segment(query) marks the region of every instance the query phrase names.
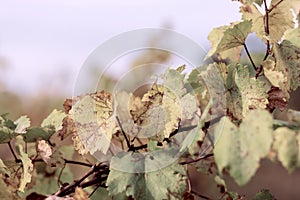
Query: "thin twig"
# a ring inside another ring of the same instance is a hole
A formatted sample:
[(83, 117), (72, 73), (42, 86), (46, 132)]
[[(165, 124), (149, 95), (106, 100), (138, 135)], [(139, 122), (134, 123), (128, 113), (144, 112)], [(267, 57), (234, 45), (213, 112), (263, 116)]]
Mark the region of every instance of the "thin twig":
[(279, 1), (275, 4), (269, 9), (268, 10), (269, 13), (280, 4), (284, 1), (282, 0)]
[[(66, 164), (70, 164), (79, 165), (87, 167), (91, 167), (94, 165), (91, 164), (78, 161), (76, 161), (64, 159), (64, 160)], [(33, 159), (32, 161), (33, 163), (38, 162), (45, 162), (41, 159)]]
[(91, 167), (94, 165), (91, 164), (78, 161), (76, 161), (64, 159), (65, 163), (70, 164), (81, 165), (82, 166)]
[(129, 140), (124, 130), (118, 117), (117, 115), (116, 117), (117, 121), (123, 135), (126, 141), (126, 142), (128, 149), (131, 149), (132, 148)]
[(97, 190), (101, 185), (99, 185), (101, 184), (97, 185), (93, 191), (89, 194), (88, 198), (90, 198)]
[(62, 183), (61, 178), (63, 172), (66, 166), (66, 163), (64, 163), (63, 167), (61, 169), (58, 177), (57, 182), (58, 187), (61, 187)]
[(189, 177), (189, 174), (188, 167), (189, 166), (185, 165), (185, 169), (188, 179), (187, 177), (187, 182), (188, 188), (187, 186), (188, 190), (186, 190), (190, 193), (191, 193), (192, 187), (191, 181)]
[(208, 197), (198, 193), (199, 192), (197, 192), (193, 190), (192, 189), (191, 193), (203, 199), (208, 200), (212, 200), (212, 199)]
[(180, 162), (179, 164), (184, 165), (194, 163), (207, 158), (214, 156), (214, 154), (212, 153), (205, 155), (193, 160)]
[(255, 70), (257, 70), (257, 68), (254, 62), (248, 49), (246, 43), (243, 44), (243, 45), (248, 57), (249, 58), (252, 65)]
[(21, 160), (17, 158), (17, 157), (11, 145), (10, 141), (7, 143), (12, 154), (14, 158), (16, 163), (22, 162), (21, 161)]
[(143, 145), (132, 147), (134, 151), (147, 148), (149, 146), (147, 144), (143, 144)]
[(211, 136), (208, 132), (208, 129), (213, 125), (220, 121), (223, 116), (224, 115), (221, 115), (209, 121), (205, 122), (202, 128), (202, 130), (205, 134), (205, 137), (207, 137), (211, 144), (214, 149), (214, 144), (213, 140)]

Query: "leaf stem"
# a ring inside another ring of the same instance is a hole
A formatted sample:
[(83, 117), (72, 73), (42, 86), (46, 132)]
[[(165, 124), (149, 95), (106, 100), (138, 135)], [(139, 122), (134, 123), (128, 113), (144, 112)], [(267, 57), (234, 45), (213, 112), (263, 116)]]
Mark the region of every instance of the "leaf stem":
[(205, 155), (193, 160), (185, 161), (179, 163), (179, 164), (184, 165), (194, 163), (207, 158), (214, 156), (214, 154), (212, 153), (208, 153), (210, 154)]
[(244, 48), (249, 59), (254, 69), (257, 71), (257, 68), (254, 62), (248, 49), (246, 43), (243, 43)]
[(118, 116), (116, 116), (116, 119), (120, 128), (123, 135), (126, 141), (126, 142), (128, 149), (132, 149), (132, 147), (128, 138), (122, 126)]
[(192, 189), (191, 193), (203, 199), (208, 200), (212, 200), (212, 199), (208, 197), (198, 193), (199, 192), (197, 192), (193, 190)]
[[(91, 167), (94, 165), (91, 164), (78, 161), (76, 161), (64, 159), (64, 160), (66, 164), (70, 164), (79, 165), (87, 167)], [(41, 159), (33, 159), (32, 161), (33, 163), (38, 162), (45, 162)]]
[(10, 141), (8, 142), (7, 143), (12, 154), (14, 158), (16, 163), (22, 162), (21, 161), (21, 160), (17, 158), (17, 157), (11, 145)]

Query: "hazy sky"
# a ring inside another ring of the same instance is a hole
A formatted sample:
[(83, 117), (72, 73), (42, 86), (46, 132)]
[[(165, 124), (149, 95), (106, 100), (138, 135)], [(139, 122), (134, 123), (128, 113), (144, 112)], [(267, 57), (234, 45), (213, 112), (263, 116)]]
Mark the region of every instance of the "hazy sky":
[(166, 24), (171, 24), (174, 30), (189, 37), (201, 45), (208, 49), (209, 45), (207, 36), (211, 29), (241, 19), (238, 12), (239, 3), (228, 0), (212, 0), (202, 1), (198, 0), (182, 1), (166, 0), (162, 1), (154, 0), (129, 0), (125, 1), (107, 0), (46, 0), (42, 1), (34, 0), (19, 1), (15, 0), (1, 1), (0, 14), (0, 56), (7, 60), (7, 69), (4, 75), (0, 76), (7, 81), (7, 88), (23, 93), (33, 93), (45, 86), (59, 87), (62, 83), (57, 80), (54, 76), (65, 76), (68, 83), (64, 91), (71, 94), (72, 85), (84, 61), (95, 48), (112, 37), (121, 33), (139, 28), (156, 27), (161, 27)]

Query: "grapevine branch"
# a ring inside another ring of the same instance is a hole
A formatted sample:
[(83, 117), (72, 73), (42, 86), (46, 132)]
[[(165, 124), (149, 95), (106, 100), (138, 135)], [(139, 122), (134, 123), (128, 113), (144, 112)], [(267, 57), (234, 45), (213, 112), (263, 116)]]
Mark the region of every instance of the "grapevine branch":
[(269, 34), (269, 12), (270, 12), (267, 6), (267, 4), (266, 0), (264, 0), (265, 15), (264, 16), (264, 28), (265, 34), (267, 37), (267, 48), (265, 56), (263, 60), (266, 60), (269, 55), (270, 49), (270, 42), (268, 38)]
[[(73, 183), (65, 187), (63, 187), (58, 191), (54, 194), (57, 196), (62, 197), (72, 193), (74, 193), (76, 187), (81, 187), (83, 188), (88, 187), (94, 185), (98, 185), (105, 181), (109, 172), (109, 169), (107, 165), (102, 163), (101, 163), (97, 165), (93, 165), (91, 169), (87, 172), (86, 172), (84, 176), (78, 180), (73, 181)], [(95, 174), (95, 176), (91, 180), (84, 182), (90, 175)]]

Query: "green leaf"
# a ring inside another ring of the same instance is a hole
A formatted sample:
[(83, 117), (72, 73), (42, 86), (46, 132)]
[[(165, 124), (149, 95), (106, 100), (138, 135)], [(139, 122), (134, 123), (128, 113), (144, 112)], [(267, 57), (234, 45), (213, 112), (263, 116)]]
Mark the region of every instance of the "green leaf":
[[(273, 9), (269, 14), (269, 36), (266, 36), (264, 28), (264, 15), (260, 13), (260, 11), (253, 4), (251, 5), (246, 4), (246, 5), (241, 6), (240, 10), (243, 15), (243, 19), (246, 20), (252, 20), (253, 24), (252, 29), (252, 31), (256, 33), (256, 35), (264, 40), (266, 40), (266, 38), (269, 38), (271, 42), (276, 42), (280, 41), (285, 32), (286, 31), (293, 28), (294, 27), (293, 16), (290, 10), (292, 8), (292, 4), (291, 2), (295, 0), (285, 0)], [(271, 8), (280, 0), (272, 0), (271, 3), (270, 8)]]
[(186, 90), (184, 86), (184, 81), (185, 75), (180, 73), (179, 71), (172, 69), (167, 69), (164, 73), (162, 77), (163, 81), (163, 85), (165, 89), (166, 88), (172, 93), (179, 97), (183, 96), (186, 92)]
[[(96, 191), (90, 198), (92, 200), (100, 200), (98, 199), (105, 200), (111, 200), (111, 199), (108, 194), (108, 191), (105, 189), (107, 188), (99, 187)], [(113, 199), (116, 200), (118, 199)]]
[(287, 116), (289, 123), (297, 126), (300, 126), (300, 111), (296, 111), (296, 110), (289, 109), (287, 113)]
[(26, 116), (21, 116), (21, 117), (17, 119), (14, 123), (16, 126), (15, 130), (13, 130), (17, 133), (23, 134), (26, 133), (27, 128), (31, 127), (30, 126), (30, 119)]
[(0, 174), (0, 189), (1, 187), (0, 195), (0, 199), (7, 200), (17, 200), (22, 198), (18, 198), (15, 194), (15, 191), (11, 190), (4, 181), (2, 176)]
[[(210, 57), (214, 54), (216, 54), (217, 48), (221, 40), (224, 35), (224, 33), (228, 27), (229, 26), (220, 26), (222, 27), (215, 28), (212, 30), (208, 36), (208, 40), (210, 41), (211, 45), (210, 51), (208, 53), (206, 57), (206, 58)], [(243, 47), (241, 46), (237, 47), (235, 47), (221, 52), (217, 53), (219, 61), (220, 60), (225, 60), (229, 59), (232, 62), (239, 62), (241, 56), (242, 50)]]
[(0, 173), (10, 175), (10, 172), (8, 168), (4, 163), (1, 158), (0, 160)]
[(300, 35), (300, 31), (299, 24), (297, 29), (292, 29), (287, 31), (284, 36), (284, 40), (287, 40), (291, 42), (291, 44), (299, 48), (300, 48), (300, 39), (299, 41)]
[(13, 130), (9, 129), (9, 128), (4, 126), (0, 126), (0, 143), (3, 144), (1, 143), (5, 143), (9, 142), (14, 135), (13, 134)]
[(226, 90), (224, 81), (222, 76), (222, 72), (220, 69), (219, 64), (214, 63), (207, 66), (206, 70), (201, 72), (200, 75), (207, 89), (210, 98), (213, 102), (211, 113), (216, 115), (218, 116), (224, 114), (226, 110)]
[[(38, 173), (35, 178), (36, 180), (35, 185), (33, 185), (33, 187), (27, 190), (25, 194), (27, 194), (27, 195), (33, 192), (35, 192), (39, 194), (47, 195), (55, 193), (59, 188), (57, 182), (58, 184), (58, 178), (61, 171), (61, 168), (56, 168), (53, 173), (49, 174), (50, 173)], [(74, 179), (71, 171), (69, 166), (67, 165), (64, 169), (61, 175), (60, 180), (64, 183), (71, 183), (73, 180)]]
[(44, 119), (41, 125), (41, 127), (55, 128), (53, 129), (56, 131), (61, 130), (62, 128), (62, 122), (66, 115), (63, 111), (54, 109), (49, 115), (48, 117)]
[(300, 52), (300, 48), (294, 45), (289, 41), (285, 40), (280, 44), (275, 44), (274, 51), (277, 61), (275, 70), (282, 72), (286, 77), (287, 75), (288, 86), (286, 86), (291, 88), (289, 89), (296, 90), (300, 85), (300, 61), (299, 56)]
[(273, 122), (271, 114), (265, 110), (251, 110), (239, 127), (232, 123), (228, 117), (223, 117), (216, 128), (215, 144), (214, 153), (215, 161), (221, 174), (223, 169), (227, 169), (236, 182), (240, 185), (245, 185), (255, 173), (259, 166), (260, 159), (268, 155), (272, 142), (272, 128)]
[[(255, 78), (250, 77), (249, 71), (247, 66), (242, 66), (238, 64), (232, 73), (234, 74), (234, 83), (231, 83), (231, 87), (227, 94), (227, 103), (228, 111), (233, 118), (239, 120), (245, 117), (250, 110), (260, 108), (265, 109), (268, 103), (268, 96), (267, 91), (269, 90), (269, 86), (267, 83)], [(230, 78), (232, 77), (227, 77)]]
[(234, 24), (232, 28), (228, 28), (224, 33), (224, 34), (217, 47), (216, 53), (230, 49), (236, 47), (240, 46), (244, 44), (247, 37), (250, 32), (251, 32), (252, 22), (250, 21), (245, 20), (236, 24)]
[[(241, 46), (244, 44), (247, 37), (250, 32), (251, 32), (252, 22), (248, 20), (237, 23), (232, 24), (234, 25), (228, 26), (224, 26), (217, 28), (213, 29), (213, 31), (209, 34), (208, 38), (210, 41), (212, 45), (211, 49), (208, 54), (208, 56), (212, 56), (213, 54), (223, 52), (230, 49)], [(237, 52), (238, 56), (241, 52), (241, 49), (236, 49), (238, 53)]]
[(31, 179), (33, 170), (33, 166), (32, 162), (28, 156), (28, 154), (24, 152), (24, 146), (25, 146), (22, 136), (17, 136), (16, 139), (16, 149), (18, 153), (21, 160), (22, 164), (23, 171), (22, 176), (20, 180), (20, 185), (18, 190), (22, 192), (24, 192), (24, 190), (27, 184), (31, 182)]
[(270, 190), (265, 189), (255, 195), (254, 200), (275, 200), (274, 196), (268, 191)]
[(288, 127), (279, 127), (281, 128), (277, 128), (274, 132), (274, 137), (275, 139), (274, 144), (274, 148), (277, 152), (279, 161), (281, 162), (283, 166), (287, 169), (289, 173), (293, 172), (297, 167), (300, 167), (300, 134), (299, 134), (292, 130), (287, 128)]
[(189, 91), (187, 92), (192, 94), (197, 98), (198, 104), (201, 110), (205, 109), (206, 106), (210, 99), (210, 96), (206, 86), (205, 82), (202, 77), (201, 74), (206, 68), (203, 66), (199, 67), (198, 67), (191, 71), (191, 72), (188, 77), (186, 84), (185, 82), (185, 86), (187, 89)]
[(156, 160), (157, 157), (151, 159), (151, 157), (136, 153), (123, 153), (125, 154), (120, 154), (112, 158), (111, 162), (111, 166), (122, 165), (129, 165), (126, 169), (128, 168), (129, 172), (119, 171), (111, 167), (109, 175), (106, 183), (108, 187), (109, 195), (114, 196), (121, 194), (123, 194), (127, 196), (131, 196), (135, 199), (147, 200), (166, 199), (179, 199), (183, 194), (186, 188), (186, 176), (184, 168), (180, 165), (176, 163), (172, 164), (167, 167), (163, 168), (152, 171), (148, 171), (152, 166), (160, 164)]
[(27, 142), (35, 142), (39, 139), (42, 139), (48, 141), (49, 139), (55, 132), (53, 129), (43, 128), (37, 127), (33, 127), (35, 128), (30, 128), (28, 129), (26, 134), (23, 135), (24, 141)]

